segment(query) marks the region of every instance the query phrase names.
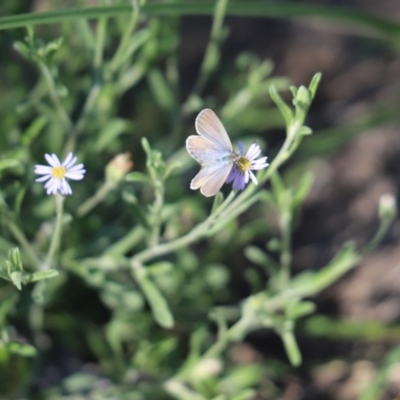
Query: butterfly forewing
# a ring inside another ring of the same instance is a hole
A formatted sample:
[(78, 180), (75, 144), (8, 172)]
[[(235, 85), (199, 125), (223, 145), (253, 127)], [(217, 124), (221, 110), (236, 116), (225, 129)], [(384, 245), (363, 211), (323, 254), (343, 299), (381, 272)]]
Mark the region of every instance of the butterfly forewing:
[(186, 147), (189, 153), (195, 160), (199, 162), (201, 166), (222, 165), (226, 165), (232, 161), (232, 153), (227, 150), (221, 150), (216, 144), (201, 136), (192, 135), (187, 138), (186, 143)]
[(222, 150), (226, 150), (231, 151), (233, 150), (231, 142), (229, 137), (223, 125), (217, 116), (212, 110), (208, 109), (203, 109), (199, 114), (196, 119), (195, 125), (197, 133), (218, 146)]

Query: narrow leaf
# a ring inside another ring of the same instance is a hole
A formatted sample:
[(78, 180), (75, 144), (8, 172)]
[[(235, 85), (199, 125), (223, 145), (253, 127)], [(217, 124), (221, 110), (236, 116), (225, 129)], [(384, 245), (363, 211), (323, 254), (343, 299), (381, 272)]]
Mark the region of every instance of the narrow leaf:
[(149, 303), (154, 317), (157, 323), (161, 326), (165, 328), (172, 328), (174, 324), (174, 319), (172, 314), (169, 309), (168, 305), (165, 299), (158, 288), (148, 276), (146, 271), (143, 267), (139, 267), (136, 265), (133, 270), (134, 276), (137, 282), (144, 294)]
[(51, 278), (55, 277), (59, 275), (58, 271), (54, 269), (49, 269), (51, 270), (35, 272), (31, 274), (26, 274), (24, 277), (24, 283), (29, 283)]
[(271, 85), (270, 88), (270, 95), (272, 99), (278, 107), (282, 114), (285, 120), (287, 126), (290, 124), (293, 118), (293, 115), (291, 110), (288, 105), (284, 102), (276, 88), (275, 85)]
[(319, 72), (314, 75), (310, 83), (309, 87), (309, 91), (312, 99), (314, 98), (320, 82), (322, 78), (322, 74)]
[(301, 364), (302, 358), (301, 354), (299, 349), (294, 335), (292, 331), (290, 330), (284, 330), (283, 332), (279, 332), (284, 345), (287, 355), (292, 366), (298, 366)]
[(15, 342), (13, 342), (7, 345), (10, 352), (26, 357), (31, 357), (36, 356), (37, 352), (36, 348), (28, 344), (23, 344)]

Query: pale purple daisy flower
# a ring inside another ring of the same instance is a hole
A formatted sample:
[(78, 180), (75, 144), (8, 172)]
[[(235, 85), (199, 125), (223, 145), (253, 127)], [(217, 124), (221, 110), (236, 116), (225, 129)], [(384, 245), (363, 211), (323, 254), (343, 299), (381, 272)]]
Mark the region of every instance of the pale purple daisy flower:
[(226, 183), (233, 182), (233, 189), (238, 190), (243, 190), (250, 179), (257, 185), (258, 183), (257, 179), (252, 170), (259, 170), (265, 168), (269, 165), (266, 161), (267, 161), (267, 157), (263, 157), (257, 160), (256, 158), (260, 155), (261, 151), (260, 147), (256, 143), (252, 143), (249, 148), (246, 155), (244, 149), (242, 142), (238, 142), (238, 146), (241, 154), (237, 154), (234, 158), (234, 162), (230, 173), (227, 178)]
[(58, 191), (64, 196), (72, 194), (71, 188), (66, 178), (74, 180), (82, 180), (86, 171), (83, 164), (74, 165), (78, 158), (70, 152), (61, 164), (56, 154), (45, 154), (45, 158), (49, 165), (35, 165), (35, 174), (44, 175), (36, 179), (36, 182), (43, 182), (47, 181), (44, 187), (47, 191), (47, 195), (55, 195)]

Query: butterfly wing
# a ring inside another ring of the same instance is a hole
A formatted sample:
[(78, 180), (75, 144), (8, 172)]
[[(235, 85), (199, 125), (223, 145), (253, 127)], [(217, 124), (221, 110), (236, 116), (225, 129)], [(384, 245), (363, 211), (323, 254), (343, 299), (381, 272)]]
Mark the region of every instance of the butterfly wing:
[(228, 164), (219, 166), (203, 167), (191, 182), (190, 188), (194, 190), (200, 188), (201, 193), (207, 197), (214, 196), (220, 189), (225, 182), (232, 168), (232, 164)]
[(197, 133), (207, 139), (213, 143), (222, 150), (233, 151), (232, 144), (228, 135), (223, 125), (215, 113), (210, 109), (203, 109), (196, 118), (195, 125)]
[(232, 158), (232, 154), (229, 150), (225, 149), (221, 149), (218, 145), (204, 137), (195, 135), (187, 137), (186, 143), (186, 147), (189, 154), (202, 166), (206, 167), (215, 165), (226, 164), (230, 162)]
[(196, 189), (200, 188), (201, 193), (207, 197), (214, 196), (220, 189), (225, 182), (231, 170), (233, 163), (233, 148), (227, 132), (219, 119), (213, 111), (209, 109), (203, 109), (197, 117), (195, 124), (198, 135), (189, 136), (186, 141), (186, 148), (190, 155), (201, 165), (201, 169), (191, 182), (191, 189)]
[(195, 160), (199, 162), (202, 167), (198, 174), (192, 179), (190, 187), (194, 190), (200, 188), (201, 193), (207, 197), (215, 195), (226, 181), (233, 164), (232, 155), (229, 151), (220, 149), (216, 144), (201, 136), (193, 136), (188, 137), (186, 141), (186, 146), (189, 153)]
[(207, 197), (213, 196), (220, 190), (222, 186), (225, 182), (232, 168), (232, 164), (226, 164), (228, 165), (223, 165), (217, 168), (213, 171), (209, 172), (207, 181), (201, 186), (200, 190), (203, 195)]

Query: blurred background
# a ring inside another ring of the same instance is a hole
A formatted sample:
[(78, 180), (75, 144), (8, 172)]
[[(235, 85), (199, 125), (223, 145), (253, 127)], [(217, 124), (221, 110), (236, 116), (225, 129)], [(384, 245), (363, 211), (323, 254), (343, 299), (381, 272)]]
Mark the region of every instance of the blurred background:
[[(292, 159), (284, 166), (283, 174), (287, 182), (296, 182), (300, 171), (311, 170), (315, 176), (313, 187), (296, 221), (293, 243), (293, 273), (318, 269), (332, 259), (344, 242), (351, 240), (358, 246), (366, 245), (379, 225), (377, 206), (382, 195), (390, 192), (398, 199), (400, 179), (400, 2), (396, 0), (296, 1), (326, 9), (328, 15), (272, 18), (228, 15), (224, 22), (230, 33), (222, 44), (220, 66), (204, 88), (204, 97), (217, 108), (234, 89), (239, 55), (271, 60), (273, 77), (285, 77), (294, 85), (307, 85), (314, 74), (319, 71), (324, 75), (306, 122), (315, 133), (306, 138)], [(266, 380), (272, 380), (279, 394), (267, 395), (260, 389), (257, 400), (275, 398), (284, 400), (329, 399), (376, 399), (367, 395), (364, 388), (380, 379), (386, 384), (378, 399), (391, 400), (400, 392), (400, 225), (397, 219), (379, 248), (364, 258), (359, 267), (316, 298), (317, 313), (304, 319), (299, 325), (296, 332), (304, 363), (298, 368), (289, 367), (280, 339), (268, 329), (253, 333), (242, 343), (229, 349), (228, 359), (232, 365), (269, 364), (272, 371), (265, 372)], [(56, 321), (56, 315), (73, 315), (79, 321), (89, 321), (92, 327), (102, 327), (109, 322), (110, 310), (100, 301), (96, 291), (88, 287), (76, 276), (71, 276), (53, 306), (52, 340), (56, 343), (36, 368), (35, 378), (27, 378), (36, 396), (76, 371), (85, 368), (95, 370), (99, 357), (92, 345), (80, 340), (82, 332), (71, 322)], [(14, 111), (38, 79), (37, 71), (13, 50), (13, 42), (26, 36), (23, 29), (1, 31), (0, 39), (0, 111), (4, 136), (14, 124), (24, 129), (31, 117), (18, 119)], [(212, 20), (210, 16), (187, 15), (180, 17), (160, 17), (164, 27), (180, 34), (175, 44), (181, 85), (179, 96), (185, 98), (193, 85), (209, 38)], [(132, 122), (133, 129), (162, 146), (167, 140), (158, 135), (168, 132), (171, 120), (155, 103), (145, 75), (134, 89), (127, 90), (115, 105), (115, 114)], [(259, 123), (243, 120), (232, 128), (235, 139), (244, 131), (263, 140), (265, 153), (272, 157), (284, 140), (283, 121), (271, 111), (271, 119)], [(238, 249), (228, 256), (232, 268), (229, 283), (212, 304), (235, 304), (251, 292), (249, 285), (243, 278), (243, 256)], [(0, 16), (70, 7), (98, 5), (96, 1), (4, 0), (0, 6)], [(86, 162), (102, 176), (100, 165), (105, 165), (116, 151), (131, 150), (136, 168), (143, 168), (145, 161), (140, 147), (140, 136), (126, 134), (118, 142)], [(73, 78), (87, 74), (80, 30), (67, 45), (82, 49), (64, 62), (66, 86), (74, 86)], [(37, 35), (50, 40), (65, 33), (70, 37), (74, 28), (67, 22), (62, 27), (56, 24), (36, 27)], [(194, 113), (186, 117), (176, 143), (182, 148), (186, 136), (193, 133)], [(118, 212), (100, 209), (108, 221), (118, 218), (112, 229), (123, 233), (124, 222)], [(184, 173), (184, 185), (169, 196), (172, 200), (187, 192), (193, 169)], [(27, 331), (23, 309), (13, 315), (13, 322), (23, 332)], [(48, 144), (31, 149), (40, 164), (43, 152), (52, 146)], [(366, 16), (378, 17), (385, 28), (375, 29)], [(276, 223), (273, 216), (266, 216), (271, 235)], [(329, 14), (330, 7), (340, 11), (340, 17), (332, 18)], [(95, 229), (95, 223), (87, 218), (85, 230)], [(26, 215), (27, 228), (33, 236), (34, 228)], [(18, 145), (2, 137), (2, 146)], [(166, 147), (166, 156), (171, 156), (176, 149)], [(155, 60), (165, 67), (165, 55)], [(351, 18), (352, 13), (359, 13), (363, 18)], [(285, 99), (290, 102), (290, 92), (286, 90)], [(17, 362), (9, 368), (23, 368)], [(185, 309), (178, 312), (184, 320)], [(78, 95), (83, 88), (73, 88)], [(8, 175), (8, 183), (16, 178)], [(254, 237), (255, 245), (262, 240)], [(79, 109), (79, 95), (75, 107)]]

